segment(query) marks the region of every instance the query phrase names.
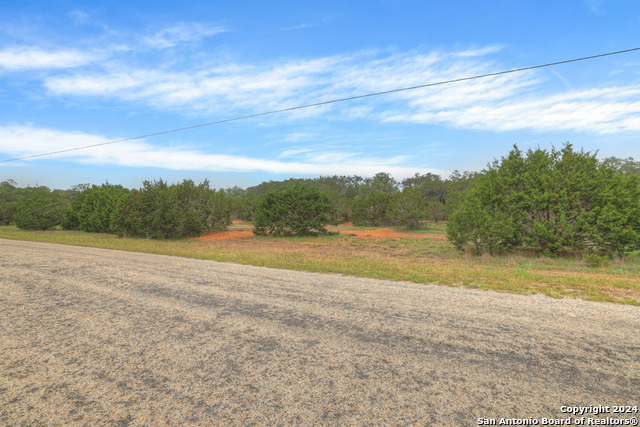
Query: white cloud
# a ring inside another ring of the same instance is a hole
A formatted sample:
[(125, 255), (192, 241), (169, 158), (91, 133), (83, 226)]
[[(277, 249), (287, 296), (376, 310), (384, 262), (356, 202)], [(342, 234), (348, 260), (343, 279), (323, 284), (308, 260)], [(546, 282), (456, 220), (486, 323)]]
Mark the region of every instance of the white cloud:
[(600, 89), (576, 90), (560, 94), (543, 97), (534, 95), (505, 99), (494, 102), (479, 100), (450, 108), (442, 103), (420, 103), (414, 112), (387, 116), (384, 120), (424, 123), (442, 123), (464, 128), (504, 131), (527, 129), (542, 131), (560, 131), (564, 130), (589, 131), (602, 134), (626, 131), (640, 131), (640, 85), (633, 86), (612, 87)]
[(213, 26), (208, 26), (198, 23), (181, 23), (163, 30), (152, 36), (144, 38), (145, 43), (155, 48), (161, 49), (175, 46), (181, 43), (195, 41), (226, 31), (223, 27)]
[[(318, 94), (314, 87), (324, 85), (323, 74), (328, 72), (337, 60), (333, 58), (324, 58), (320, 60), (290, 62), (273, 66), (255, 67), (232, 64), (211, 68), (205, 71), (189, 72), (176, 72), (160, 70), (121, 70), (100, 74), (79, 74), (75, 76), (52, 77), (45, 80), (45, 86), (52, 94), (63, 95), (118, 97), (122, 99), (145, 101), (154, 106), (165, 108), (186, 108), (191, 112), (209, 113), (215, 111), (229, 112), (233, 110), (248, 109), (256, 110), (275, 109), (296, 106), (302, 99), (313, 100)], [(305, 112), (296, 113), (302, 116), (315, 113)]]
[(318, 135), (314, 133), (302, 132), (297, 132), (289, 134), (288, 134), (284, 136), (283, 141), (289, 142), (293, 142), (306, 141), (312, 140), (318, 136)]
[(504, 49), (505, 45), (490, 45), (485, 47), (479, 48), (474, 48), (455, 53), (454, 56), (467, 57), (484, 56), (490, 54), (496, 53)]
[[(126, 102), (141, 102), (160, 109), (177, 111), (190, 116), (219, 114), (240, 116), (376, 92), (386, 91), (484, 74), (505, 68), (495, 64), (485, 57), (502, 49), (498, 44), (484, 47), (450, 52), (437, 51), (426, 54), (412, 52), (386, 54), (374, 51), (304, 60), (275, 61), (257, 65), (242, 64), (232, 61), (184, 70), (169, 67), (143, 68), (109, 65), (101, 71), (79, 72), (74, 75), (59, 75), (46, 78), (44, 84), (50, 95), (93, 96), (119, 99)], [(526, 71), (390, 94), (369, 98), (358, 103), (341, 103), (293, 111), (279, 117), (298, 119), (330, 114), (337, 120), (372, 120), (440, 124), (461, 128), (500, 131), (526, 129), (539, 131), (560, 130), (574, 130), (607, 133), (637, 130), (638, 102), (634, 98), (639, 91), (636, 85), (579, 89), (553, 93), (543, 85), (547, 81), (537, 71)], [(171, 32), (166, 29), (158, 40), (180, 39), (185, 40), (214, 29), (178, 26), (183, 30)]]
[[(317, 151), (305, 154), (301, 160), (287, 162), (279, 160), (221, 154), (211, 154), (185, 147), (157, 147), (142, 141), (129, 141), (87, 149), (56, 154), (54, 158), (83, 164), (112, 165), (135, 167), (154, 167), (172, 170), (192, 170), (222, 172), (264, 172), (280, 174), (311, 175), (352, 175), (371, 176), (381, 171), (390, 172), (397, 180), (412, 176), (416, 173), (435, 173), (446, 175), (448, 171), (406, 166), (407, 157), (384, 158), (364, 157), (359, 153)], [(16, 157), (25, 156), (108, 142), (105, 137), (77, 132), (66, 132), (50, 129), (13, 125), (0, 128), (0, 152)], [(303, 153), (300, 151), (291, 155)]]
[(279, 158), (284, 158), (298, 156), (298, 155), (314, 151), (313, 149), (294, 149), (290, 150), (286, 150), (281, 153), (278, 157)]
[(304, 23), (302, 24), (290, 27), (283, 27), (280, 29), (285, 30), (291, 30), (300, 29), (317, 26), (317, 24), (306, 24)]
[[(437, 53), (426, 55), (399, 54), (380, 59), (376, 58), (376, 52), (364, 52), (353, 56), (337, 56), (308, 60), (291, 61), (255, 66), (231, 63), (196, 71), (179, 71), (128, 69), (119, 69), (100, 74), (85, 74), (47, 78), (44, 85), (54, 94), (67, 95), (99, 95), (147, 102), (154, 106), (166, 108), (186, 108), (191, 113), (198, 110), (202, 113), (237, 110), (265, 111), (338, 98), (423, 84), (435, 81), (463, 77), (476, 73), (487, 72), (488, 65), (467, 56), (460, 57), (458, 53), (449, 54)], [(533, 84), (529, 73), (517, 76), (513, 75), (492, 79), (493, 84), (471, 82), (464, 85), (466, 91), (458, 92), (458, 96), (469, 97), (496, 98), (509, 95), (522, 86)], [(384, 101), (411, 98), (408, 92), (379, 98)], [(453, 100), (450, 88), (436, 90), (444, 97)], [(366, 110), (361, 108), (350, 111), (351, 116), (361, 117)], [(298, 112), (301, 117), (318, 113)]]
[(5, 49), (0, 51), (0, 67), (9, 70), (34, 69), (51, 68), (66, 68), (75, 67), (92, 62), (96, 60), (96, 55), (92, 53), (75, 50), (66, 50), (48, 51), (35, 47), (15, 47)]
[[(41, 69), (72, 68), (94, 63), (101, 59), (105, 67), (121, 68), (114, 56), (122, 52), (130, 52), (140, 48), (140, 39), (144, 45), (160, 49), (171, 47), (182, 43), (196, 41), (228, 30), (218, 26), (209, 26), (199, 23), (181, 23), (158, 32), (151, 36), (143, 37), (137, 36), (133, 37), (112, 32), (108, 33), (110, 39), (118, 39), (121, 43), (116, 43), (105, 47), (102, 40), (101, 46), (94, 49), (47, 49), (36, 46), (20, 46), (6, 47), (0, 51), (0, 69), (14, 70), (31, 69)], [(86, 24), (90, 22), (89, 14), (75, 10), (67, 15), (78, 25)], [(122, 77), (115, 72), (109, 75), (97, 76), (98, 80), (110, 81)], [(132, 70), (133, 74), (145, 74), (145, 70)], [(88, 78), (97, 78), (92, 75)], [(85, 40), (85, 44), (90, 42)], [(89, 91), (93, 94), (97, 93)]]

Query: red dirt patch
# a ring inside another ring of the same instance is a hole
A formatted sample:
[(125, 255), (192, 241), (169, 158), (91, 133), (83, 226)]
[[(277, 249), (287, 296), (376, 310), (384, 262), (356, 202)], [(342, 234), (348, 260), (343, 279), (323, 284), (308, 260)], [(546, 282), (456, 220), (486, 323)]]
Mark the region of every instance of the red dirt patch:
[(248, 221), (240, 220), (233, 220), (232, 222), (235, 226), (235, 224), (240, 224), (245, 223)]
[(254, 236), (254, 233), (250, 231), (221, 231), (212, 233), (196, 238), (196, 240), (205, 241), (212, 240), (235, 239), (249, 237)]
[[(443, 234), (434, 234), (418, 233), (414, 234), (397, 232), (390, 228), (383, 228), (381, 229), (359, 230), (338, 231), (343, 235), (354, 235), (358, 237), (370, 239), (402, 238), (419, 239), (428, 238), (438, 240), (446, 240), (446, 236)], [(215, 232), (196, 238), (196, 240), (205, 241), (213, 240), (236, 239), (254, 236), (252, 231), (244, 230), (246, 231), (223, 231)]]

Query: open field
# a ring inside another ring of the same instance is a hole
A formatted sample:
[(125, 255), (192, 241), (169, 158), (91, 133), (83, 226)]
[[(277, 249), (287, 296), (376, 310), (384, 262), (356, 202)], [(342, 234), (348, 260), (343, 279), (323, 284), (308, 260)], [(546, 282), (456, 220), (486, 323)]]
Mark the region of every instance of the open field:
[(332, 236), (279, 238), (252, 236), (250, 223), (236, 223), (226, 231), (196, 239), (161, 241), (117, 237), (113, 235), (58, 230), (37, 232), (20, 230), (12, 226), (0, 226), (0, 238), (46, 242), (204, 259), (311, 272), (338, 273), (354, 276), (468, 287), (516, 293), (539, 293), (553, 297), (568, 297), (640, 305), (640, 254), (636, 252), (622, 261), (614, 261), (607, 268), (590, 268), (580, 258), (538, 258), (522, 253), (498, 257), (478, 256), (457, 253), (444, 237), (445, 224), (428, 223), (424, 229), (416, 231), (401, 229), (354, 227), (349, 224), (329, 228), (340, 233)]

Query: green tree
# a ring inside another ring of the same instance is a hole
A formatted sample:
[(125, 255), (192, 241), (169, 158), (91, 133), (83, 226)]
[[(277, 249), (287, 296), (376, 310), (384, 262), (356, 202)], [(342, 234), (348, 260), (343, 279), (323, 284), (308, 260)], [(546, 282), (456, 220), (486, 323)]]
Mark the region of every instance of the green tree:
[(208, 232), (225, 229), (231, 222), (231, 210), (230, 199), (224, 192), (211, 189), (207, 180), (199, 185), (195, 185), (194, 181), (185, 179), (182, 183), (170, 185), (162, 180), (152, 182), (148, 181), (143, 181), (143, 187), (127, 194), (119, 200), (111, 219), (111, 228), (120, 235), (160, 239), (198, 236)]
[(260, 198), (256, 193), (252, 192), (248, 192), (239, 202), (237, 206), (238, 218), (247, 221), (253, 221), (255, 214)]
[(584, 234), (586, 242), (612, 256), (622, 259), (628, 252), (640, 249), (640, 176), (627, 173), (617, 173), (613, 170), (605, 167), (601, 172), (604, 183), (593, 197), (591, 209), (585, 211), (584, 215), (578, 219), (577, 228)]
[(494, 162), (465, 194), (461, 206), (450, 218), (447, 234), (452, 243), (460, 250), (468, 245), (475, 246), (477, 251), (495, 253), (511, 250), (518, 246), (531, 246), (540, 248), (545, 254), (554, 254), (569, 248), (583, 249), (593, 247), (620, 256), (637, 247), (640, 228), (637, 218), (640, 201), (637, 177), (627, 174), (618, 173), (606, 164), (598, 161), (594, 153), (574, 151), (572, 145), (568, 143), (561, 149), (548, 151), (540, 149), (527, 151), (526, 155), (515, 146), (508, 156)]
[(353, 199), (360, 199), (369, 197), (372, 193), (383, 193), (389, 195), (395, 194), (398, 190), (398, 183), (389, 173), (379, 172), (372, 178), (365, 178), (362, 184), (358, 186), (357, 193)]
[(14, 215), (14, 220), (17, 227), (21, 229), (30, 230), (45, 230), (54, 228), (61, 223), (65, 213), (65, 204), (59, 195), (54, 194), (47, 187), (39, 187), (33, 191), (22, 199)]
[(0, 224), (4, 225), (8, 225), (13, 222), (13, 218), (18, 208), (20, 196), (20, 192), (15, 181), (11, 179), (9, 179), (0, 183)]
[(0, 199), (0, 225), (7, 225), (11, 224), (16, 213), (18, 208), (18, 202), (9, 202), (3, 199)]
[(393, 195), (389, 201), (386, 213), (386, 218), (395, 224), (405, 226), (411, 229), (415, 229), (419, 228), (426, 216), (425, 205), (424, 201), (420, 193), (417, 189), (409, 188), (405, 188), (404, 190)]
[(338, 224), (332, 217), (333, 206), (327, 194), (305, 184), (299, 183), (292, 187), (272, 190), (265, 194), (259, 203), (255, 212), (254, 233), (258, 235), (304, 235), (327, 234), (328, 230), (324, 227), (328, 224)]
[(640, 161), (636, 161), (631, 157), (624, 159), (614, 157), (610, 157), (603, 160), (603, 164), (612, 168), (619, 173), (626, 173), (634, 175), (640, 176)]
[(426, 209), (428, 213), (429, 218), (435, 222), (444, 220), (445, 212), (445, 204), (438, 199), (433, 199), (428, 201)]
[(368, 196), (357, 198), (354, 202), (353, 206), (352, 221), (354, 225), (367, 225), (380, 226), (388, 223), (387, 212), (392, 195), (388, 193), (379, 191), (373, 191)]
[(517, 225), (497, 206), (490, 203), (489, 193), (483, 188), (476, 190), (468, 190), (464, 193), (465, 201), (451, 216), (446, 231), (447, 237), (457, 250), (462, 251), (469, 249), (477, 253), (499, 254), (510, 250), (519, 245)]
[(112, 185), (107, 182), (100, 186), (94, 185), (88, 188), (84, 185), (77, 186), (75, 187), (82, 190), (71, 203), (71, 208), (68, 212), (62, 224), (63, 228), (68, 230), (71, 229), (81, 230), (86, 232), (107, 233), (113, 232), (111, 228), (111, 218), (115, 210), (118, 201), (131, 191), (119, 185)]

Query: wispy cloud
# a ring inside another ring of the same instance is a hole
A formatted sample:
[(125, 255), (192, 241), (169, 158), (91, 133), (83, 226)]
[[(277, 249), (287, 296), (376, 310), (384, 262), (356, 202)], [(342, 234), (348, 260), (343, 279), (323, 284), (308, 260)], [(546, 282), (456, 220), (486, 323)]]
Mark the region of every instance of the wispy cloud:
[[(274, 61), (258, 64), (248, 64), (230, 60), (187, 67), (171, 63), (153, 67), (137, 67), (113, 60), (107, 61), (102, 66), (57, 73), (44, 78), (44, 85), (50, 96), (100, 97), (147, 104), (159, 109), (176, 111), (191, 116), (222, 114), (226, 116), (251, 114), (359, 95), (483, 74), (506, 68), (495, 63), (490, 56), (502, 49), (501, 45), (451, 51), (415, 52), (392, 52), (371, 51), (301, 60)], [(294, 111), (280, 117), (287, 119), (299, 119), (330, 114), (337, 120), (370, 120), (441, 124), (459, 128), (501, 131), (524, 129), (541, 131), (558, 130), (575, 130), (605, 133), (638, 130), (636, 117), (640, 112), (637, 99), (638, 85), (587, 88), (552, 92), (543, 85), (549, 77), (535, 70), (390, 94), (367, 99), (365, 103), (344, 103)], [(72, 51), (49, 52), (32, 50), (5, 50), (0, 53), (0, 67), (37, 66), (71, 67), (92, 60), (91, 54)], [(197, 24), (180, 24), (158, 33), (146, 41), (157, 47), (167, 47), (182, 41), (193, 40), (224, 30)]]
[[(250, 65), (230, 63), (199, 70), (179, 71), (133, 69), (47, 78), (44, 85), (54, 94), (77, 95), (99, 95), (146, 101), (155, 106), (169, 108), (187, 107), (190, 111), (199, 110), (205, 113), (234, 109), (262, 109), (281, 108), (336, 98), (423, 84), (435, 81), (461, 77), (486, 71), (489, 65), (468, 57), (459, 58), (458, 53), (398, 54), (379, 58), (379, 53), (374, 51), (345, 56), (337, 56), (306, 60), (279, 62), (261, 65)], [(518, 76), (506, 76), (492, 80), (495, 91), (487, 92), (488, 84), (475, 82), (464, 85), (467, 93), (460, 94), (466, 96), (475, 91), (477, 97), (498, 97), (507, 95), (523, 85), (532, 84), (530, 75), (523, 74)], [(412, 97), (405, 93), (386, 98), (394, 99)], [(439, 92), (447, 95), (445, 89)]]
[(586, 5), (587, 5), (592, 12), (599, 14), (601, 11), (601, 7), (605, 0), (585, 0)]
[(324, 58), (319, 60), (307, 61), (293, 61), (272, 66), (249, 66), (231, 63), (213, 67), (207, 70), (178, 72), (162, 70), (129, 69), (97, 74), (84, 73), (73, 76), (54, 77), (46, 79), (45, 86), (52, 94), (63, 95), (92, 96), (98, 95), (131, 100), (145, 101), (154, 106), (164, 108), (188, 108), (191, 112), (198, 111), (205, 113), (246, 109), (275, 108), (291, 106), (303, 99), (311, 99), (318, 94), (316, 86), (326, 84), (323, 80), (323, 74), (329, 72), (337, 62), (337, 58)]
[(286, 150), (281, 153), (278, 157), (279, 158), (286, 158), (298, 156), (298, 155), (314, 151), (313, 149), (293, 149), (289, 150)]
[(85, 52), (77, 50), (46, 50), (35, 47), (13, 47), (0, 50), (0, 68), (8, 70), (40, 69), (53, 68), (67, 68), (76, 67), (90, 63), (96, 60), (97, 56), (94, 52)]
[(144, 37), (144, 42), (152, 47), (161, 49), (175, 46), (181, 43), (196, 41), (220, 33), (228, 31), (221, 26), (209, 26), (199, 23), (181, 23), (158, 32), (152, 36)]
[(284, 136), (283, 140), (287, 142), (291, 142), (308, 141), (313, 139), (317, 137), (318, 135), (314, 133), (302, 132), (296, 132), (294, 133), (288, 134)]
[[(312, 153), (299, 152), (294, 154), (304, 154), (302, 159), (295, 161), (288, 161), (222, 154), (212, 154), (193, 149), (186, 146), (163, 148), (139, 141), (121, 143), (59, 154), (55, 158), (82, 164), (113, 165), (132, 167), (154, 167), (172, 170), (193, 170), (223, 172), (264, 172), (280, 174), (309, 175), (341, 175), (356, 174), (364, 176), (371, 176), (380, 171), (388, 172), (398, 179), (412, 176), (416, 173), (436, 173), (447, 175), (447, 171), (406, 166), (407, 157), (383, 158), (364, 156), (360, 153), (316, 151)], [(0, 128), (0, 152), (15, 156), (23, 156), (106, 142), (106, 137), (77, 132), (66, 132), (52, 129), (13, 125)]]
[(306, 28), (324, 26), (322, 25), (328, 24), (326, 23), (332, 19), (332, 17), (330, 16), (326, 16), (320, 20), (313, 23), (310, 23), (304, 22), (300, 24), (292, 26), (285, 27), (281, 27), (281, 30), (287, 31), (292, 30), (302, 29)]
[[(122, 68), (117, 56), (120, 53), (129, 53), (140, 49), (141, 45), (158, 49), (163, 49), (181, 44), (196, 41), (228, 30), (218, 26), (212, 26), (199, 23), (180, 23), (149, 36), (134, 36), (110, 31), (109, 37), (119, 42), (105, 45), (103, 40), (93, 48), (44, 48), (40, 46), (8, 46), (0, 49), (0, 70), (58, 69), (79, 67), (89, 65), (94, 65), (99, 60), (104, 67)], [(81, 11), (71, 11), (68, 16), (78, 25), (90, 23), (89, 15)], [(110, 82), (109, 78), (119, 78), (118, 74), (112, 73), (108, 75), (92, 75), (87, 78), (96, 78), (105, 82)], [(133, 74), (144, 75), (144, 70), (127, 70)], [(78, 45), (91, 46), (91, 40), (86, 40)], [(89, 93), (96, 94), (96, 90), (90, 89)], [(138, 79), (141, 83), (147, 81)]]
[(288, 27), (283, 27), (280, 29), (285, 30), (293, 30), (300, 29), (317, 26), (317, 24), (308, 24), (305, 23), (294, 26)]
[(76, 25), (82, 25), (86, 24), (90, 22), (90, 18), (88, 14), (82, 11), (78, 10), (75, 10), (68, 13), (68, 15)]
[(490, 45), (485, 47), (477, 48), (472, 48), (458, 52), (454, 53), (454, 56), (467, 57), (485, 56), (486, 55), (496, 53), (504, 49), (505, 45)]
[(384, 120), (420, 123), (440, 123), (462, 128), (483, 129), (498, 131), (508, 131), (526, 129), (541, 131), (560, 131), (564, 130), (589, 131), (601, 134), (640, 130), (640, 85), (612, 87), (600, 89), (575, 90), (556, 95), (544, 96), (531, 95), (489, 102), (482, 100), (460, 104), (451, 109), (436, 99), (431, 102), (419, 102), (414, 112), (388, 115)]

